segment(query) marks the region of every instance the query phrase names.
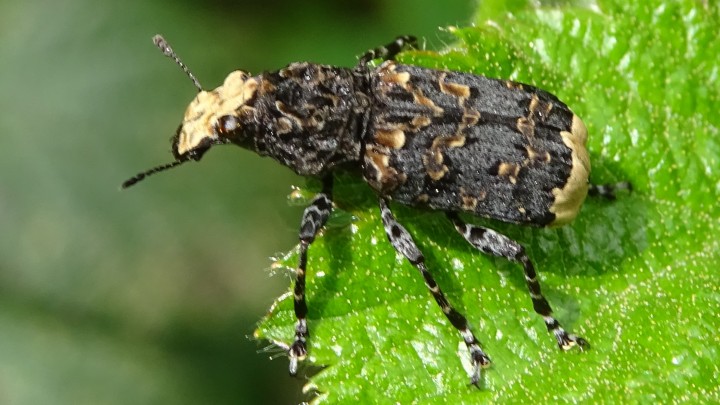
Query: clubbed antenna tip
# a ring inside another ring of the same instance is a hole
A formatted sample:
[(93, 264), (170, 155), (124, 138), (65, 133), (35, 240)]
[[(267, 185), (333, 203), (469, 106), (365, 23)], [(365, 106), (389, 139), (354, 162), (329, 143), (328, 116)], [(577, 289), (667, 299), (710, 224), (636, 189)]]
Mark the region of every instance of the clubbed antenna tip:
[(179, 66), (193, 82), (198, 91), (202, 91), (203, 89), (201, 85), (197, 79), (192, 73), (189, 69), (180, 59), (170, 46), (168, 42), (159, 33), (153, 37), (153, 42), (162, 52), (166, 56), (174, 60), (178, 66)]

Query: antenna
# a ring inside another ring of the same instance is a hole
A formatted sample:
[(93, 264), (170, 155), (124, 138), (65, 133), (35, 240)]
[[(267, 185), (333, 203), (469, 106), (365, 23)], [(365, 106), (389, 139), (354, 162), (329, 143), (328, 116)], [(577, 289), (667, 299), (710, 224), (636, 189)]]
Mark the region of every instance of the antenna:
[(166, 56), (174, 60), (192, 81), (200, 93), (203, 89), (196, 77), (192, 73), (189, 69), (180, 59), (170, 46), (168, 42), (159, 34), (158, 34), (153, 37), (153, 42), (162, 52)]
[[(174, 60), (175, 62), (193, 82), (194, 85), (201, 93), (203, 90), (202, 86), (186, 65), (183, 63), (164, 38), (160, 34), (153, 36), (153, 42), (162, 52), (166, 56)], [(187, 157), (183, 158), (182, 157), (173, 162), (157, 166), (146, 171), (137, 174), (121, 184), (121, 189), (129, 188), (149, 176), (175, 167), (189, 160)]]
[(131, 178), (122, 183), (121, 189), (125, 189), (139, 182), (148, 176), (173, 168), (187, 161), (187, 159), (183, 160), (179, 160), (169, 163), (163, 165), (157, 166), (144, 172), (139, 173)]

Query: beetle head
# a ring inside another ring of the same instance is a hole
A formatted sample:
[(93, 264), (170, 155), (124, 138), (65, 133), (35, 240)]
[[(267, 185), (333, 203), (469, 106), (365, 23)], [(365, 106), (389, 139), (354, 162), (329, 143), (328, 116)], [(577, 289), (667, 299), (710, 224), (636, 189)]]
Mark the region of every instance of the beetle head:
[(156, 46), (167, 56), (173, 59), (182, 69), (193, 82), (198, 91), (197, 95), (187, 108), (182, 121), (175, 135), (172, 139), (172, 152), (175, 158), (174, 162), (158, 166), (138, 174), (122, 183), (121, 188), (130, 187), (150, 175), (173, 168), (185, 162), (192, 160), (198, 161), (212, 145), (233, 142), (242, 144), (245, 138), (241, 125), (241, 119), (253, 114), (254, 109), (246, 104), (254, 99), (255, 92), (257, 88), (257, 79), (251, 77), (246, 73), (238, 70), (231, 73), (226, 79), (222, 86), (210, 91), (205, 91), (195, 77), (175, 53), (162, 36), (157, 35), (152, 39)]
[(212, 145), (233, 142), (241, 143), (244, 135), (241, 123), (244, 119), (252, 115), (255, 110), (247, 103), (253, 100), (258, 82), (255, 78), (251, 77), (245, 72), (237, 70), (229, 74), (222, 86), (210, 91), (200, 91), (187, 108), (182, 122), (173, 140), (172, 150), (174, 157), (178, 160), (199, 160), (202, 156)]

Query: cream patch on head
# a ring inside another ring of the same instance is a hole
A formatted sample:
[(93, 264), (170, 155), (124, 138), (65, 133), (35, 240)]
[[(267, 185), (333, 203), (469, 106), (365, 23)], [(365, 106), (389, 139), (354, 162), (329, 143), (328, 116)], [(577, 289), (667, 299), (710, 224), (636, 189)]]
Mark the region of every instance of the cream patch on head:
[(258, 86), (258, 79), (248, 76), (248, 73), (238, 70), (229, 74), (222, 85), (211, 91), (201, 91), (190, 104), (186, 110), (183, 120), (177, 144), (177, 153), (183, 155), (197, 147), (204, 139), (216, 140), (217, 138), (214, 128), (219, 118), (228, 115), (236, 115), (247, 101), (253, 99)]
[(577, 116), (573, 116), (572, 125), (570, 131), (562, 131), (561, 135), (563, 142), (572, 150), (572, 170), (563, 188), (557, 188), (553, 189), (553, 194), (555, 198), (554, 202), (548, 210), (556, 215), (555, 220), (548, 225), (552, 226), (558, 226), (566, 224), (572, 221), (576, 216), (587, 194), (588, 188), (588, 180), (590, 172), (590, 163), (588, 153), (586, 148), (587, 134), (587, 130), (584, 124)]

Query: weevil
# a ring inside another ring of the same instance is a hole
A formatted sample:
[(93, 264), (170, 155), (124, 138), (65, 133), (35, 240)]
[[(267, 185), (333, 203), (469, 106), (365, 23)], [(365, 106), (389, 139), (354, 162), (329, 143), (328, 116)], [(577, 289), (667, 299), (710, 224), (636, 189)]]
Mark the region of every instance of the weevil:
[[(527, 84), (464, 73), (399, 64), (393, 58), (404, 49), (417, 46), (414, 36), (402, 36), (386, 46), (367, 51), (353, 69), (302, 62), (254, 76), (239, 70), (230, 73), (221, 86), (207, 92), (159, 34), (153, 42), (183, 69), (198, 90), (172, 140), (173, 162), (140, 173), (121, 184), (124, 189), (151, 175), (190, 161), (197, 161), (214, 145), (233, 144), (272, 158), (300, 175), (320, 178), (323, 187), (303, 213), (299, 234), (299, 260), (294, 287), (295, 334), (292, 344), (277, 343), (286, 350), (290, 360), (289, 372), (296, 375), (299, 361), (306, 357), (308, 331), (305, 283), (309, 248), (332, 211), (333, 172), (345, 168), (356, 169), (377, 195), (383, 225), (391, 245), (418, 270), (435, 301), (466, 344), (472, 364), (471, 383), (477, 385), (481, 369), (491, 363), (463, 315), (452, 306), (426, 266), (424, 256), (405, 227), (394, 216), (389, 202), (445, 212), (455, 229), (476, 249), (521, 264), (535, 313), (540, 315), (562, 350), (590, 347), (586, 340), (565, 330), (553, 316), (553, 311), (543, 295), (534, 266), (521, 244), (487, 227), (469, 224), (459, 217), (462, 213), (516, 224), (542, 227), (566, 225), (576, 217), (589, 190), (613, 199), (613, 187), (589, 185), (590, 162), (586, 147), (587, 131), (581, 119), (554, 95)], [(370, 63), (376, 59), (385, 60), (376, 68)]]

